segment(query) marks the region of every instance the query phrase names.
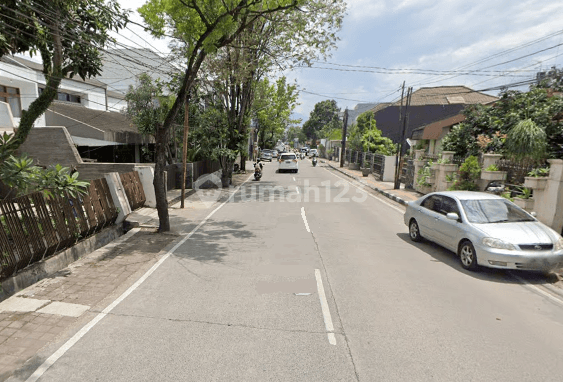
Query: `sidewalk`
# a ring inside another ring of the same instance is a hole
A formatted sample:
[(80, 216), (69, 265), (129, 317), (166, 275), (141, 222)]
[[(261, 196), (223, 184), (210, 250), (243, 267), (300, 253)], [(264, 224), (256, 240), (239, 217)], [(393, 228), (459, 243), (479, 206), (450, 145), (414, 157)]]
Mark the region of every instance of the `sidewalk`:
[(423, 196), (423, 195), (416, 191), (404, 189), (404, 185), (401, 185), (402, 189), (394, 189), (394, 182), (387, 182), (377, 181), (372, 174), (367, 177), (363, 177), (361, 171), (351, 170), (346, 167), (340, 168), (339, 162), (326, 160), (320, 160), (330, 167), (339, 172), (364, 184), (385, 196), (405, 206), (410, 201), (416, 200)]
[[(15, 380), (25, 380), (27, 376), (44, 362), (46, 357), (51, 354), (127, 289), (166, 253), (183, 235), (195, 228), (216, 205), (210, 206), (200, 201), (198, 195), (193, 192), (186, 192), (185, 209), (179, 209), (179, 200), (180, 190), (172, 190), (168, 193), (171, 233), (157, 234), (155, 229), (158, 225), (156, 209), (142, 208), (134, 212), (132, 219), (136, 219), (141, 225), (107, 245), (85, 256), (64, 269), (0, 302), (0, 381), (5, 381), (13, 375)], [(241, 184), (251, 175), (249, 171), (245, 174), (233, 175), (233, 187)], [(227, 191), (223, 191), (221, 201), (228, 195)]]

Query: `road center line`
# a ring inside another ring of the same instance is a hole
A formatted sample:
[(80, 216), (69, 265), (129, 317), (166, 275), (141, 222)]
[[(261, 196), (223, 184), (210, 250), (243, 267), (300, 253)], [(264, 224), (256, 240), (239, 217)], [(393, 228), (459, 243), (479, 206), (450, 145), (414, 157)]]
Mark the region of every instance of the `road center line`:
[(326, 297), (321, 275), (320, 270), (315, 268), (315, 276), (317, 284), (318, 293), (326, 329), (329, 342), (332, 345), (336, 345), (336, 339), (334, 333), (334, 328), (331, 316), (330, 311)]
[(300, 190), (299, 192), (298, 186), (294, 187), (296, 188), (297, 194), (300, 194)]
[(307, 232), (309, 233), (311, 232), (309, 227), (305, 213), (304, 207), (301, 207), (301, 215), (305, 225)]
[(251, 179), (252, 175), (235, 189), (228, 199), (216, 208), (208, 215), (190, 232), (171, 249), (139, 279), (114, 301), (82, 328), (71, 338), (54, 353), (48, 358), (44, 362), (25, 382), (35, 382), (61, 357), (87, 333), (93, 327), (108, 314), (121, 302), (143, 283), (161, 264), (183, 244), (221, 208), (230, 201), (242, 186)]
[(293, 181), (296, 181), (295, 177), (293, 177)]

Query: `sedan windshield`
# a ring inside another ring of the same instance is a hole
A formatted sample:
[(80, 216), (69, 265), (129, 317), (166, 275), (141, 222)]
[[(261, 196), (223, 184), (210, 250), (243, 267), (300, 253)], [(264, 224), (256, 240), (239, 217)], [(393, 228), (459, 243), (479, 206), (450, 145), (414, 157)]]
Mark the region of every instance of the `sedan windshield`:
[(469, 222), (480, 224), (490, 223), (513, 222), (536, 221), (524, 211), (507, 200), (499, 199), (483, 199), (479, 200), (460, 200)]

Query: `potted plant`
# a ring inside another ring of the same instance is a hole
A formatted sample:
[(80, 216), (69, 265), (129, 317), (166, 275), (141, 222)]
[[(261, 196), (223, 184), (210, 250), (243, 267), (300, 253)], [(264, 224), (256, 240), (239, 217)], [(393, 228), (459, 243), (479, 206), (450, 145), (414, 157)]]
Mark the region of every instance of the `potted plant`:
[(417, 181), (418, 189), (421, 193), (425, 194), (431, 192), (432, 186), (433, 185), (429, 182), (429, 178), (430, 180), (432, 176), (431, 168), (429, 164), (427, 164), (427, 165), (421, 168), (418, 172)]
[(361, 167), (361, 169), (360, 169), (362, 173), (363, 177), (367, 177), (371, 172), (371, 168), (369, 167)]
[(549, 168), (536, 168), (529, 172), (527, 177), (525, 177), (525, 181), (524, 186), (530, 188), (539, 190), (544, 189), (547, 183), (548, 178), (549, 174)]
[(507, 171), (500, 171), (497, 165), (495, 164), (491, 164), (485, 169), (481, 172), (481, 179), (490, 181), (501, 180), (505, 180), (507, 175)]
[(520, 207), (525, 210), (530, 211), (533, 209), (534, 205), (534, 200), (535, 199), (531, 198), (532, 193), (532, 189), (525, 187), (521, 187), (520, 190), (521, 193), (514, 198), (513, 202)]
[(456, 171), (457, 169), (457, 165), (453, 163), (448, 159), (443, 157), (441, 157), (437, 162), (441, 167), (443, 170), (444, 171)]

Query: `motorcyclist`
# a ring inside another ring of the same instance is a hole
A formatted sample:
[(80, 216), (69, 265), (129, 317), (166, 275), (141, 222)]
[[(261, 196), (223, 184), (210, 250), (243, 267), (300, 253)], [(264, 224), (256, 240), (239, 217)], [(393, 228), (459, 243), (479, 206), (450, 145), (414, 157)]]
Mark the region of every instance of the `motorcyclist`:
[(258, 157), (256, 164), (255, 162), (254, 165), (255, 171), (257, 171), (261, 172), (262, 168), (263, 170), (263, 165)]
[(312, 159), (313, 166), (314, 165), (316, 165), (317, 161), (316, 154), (313, 154)]

